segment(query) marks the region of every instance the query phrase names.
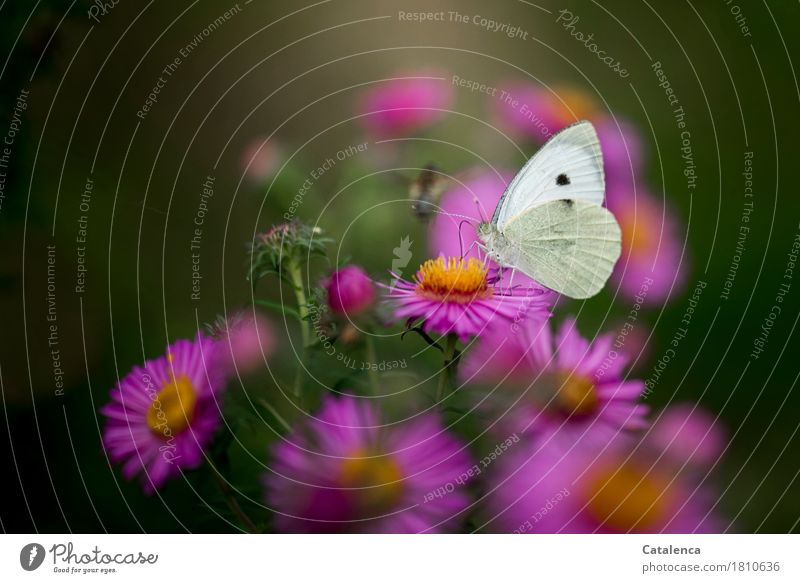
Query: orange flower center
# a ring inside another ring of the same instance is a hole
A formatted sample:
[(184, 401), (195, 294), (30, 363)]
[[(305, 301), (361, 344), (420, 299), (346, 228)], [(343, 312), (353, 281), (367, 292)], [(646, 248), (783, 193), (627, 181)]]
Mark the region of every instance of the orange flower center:
[(597, 114), (597, 107), (595, 103), (587, 93), (573, 88), (558, 87), (554, 90), (557, 96), (552, 98), (558, 110), (560, 121), (566, 125), (582, 119), (592, 119)]
[(558, 409), (561, 413), (568, 417), (575, 416), (585, 416), (594, 412), (598, 405), (598, 400), (593, 381), (585, 376), (567, 372), (557, 375), (561, 385), (558, 387), (555, 402)]
[(492, 290), (487, 281), (488, 269), (477, 258), (451, 258), (447, 261), (442, 257), (424, 262), (415, 276), (416, 290), (418, 294), (434, 299), (456, 302), (469, 303), (478, 298), (483, 298), (492, 296)]
[(668, 511), (671, 505), (671, 496), (667, 482), (663, 477), (629, 462), (619, 466), (607, 467), (591, 476), (588, 482), (587, 496), (590, 500), (587, 506), (588, 512), (600, 523), (618, 532), (641, 531), (647, 532), (658, 529), (657, 525), (661, 524), (665, 518), (669, 518)]
[(653, 233), (647, 228), (649, 221), (646, 221), (642, 212), (635, 215), (630, 212), (621, 212), (617, 216), (622, 235), (623, 247), (629, 252), (631, 256), (646, 256), (650, 254), (655, 241), (654, 236), (657, 237), (658, 233)]
[(394, 506), (399, 500), (403, 492), (402, 473), (396, 461), (390, 456), (375, 456), (366, 451), (357, 451), (354, 455), (342, 461), (339, 477), (339, 485), (344, 488), (359, 489), (352, 492), (352, 496), (365, 511), (379, 511), (386, 510)]
[(185, 376), (180, 376), (175, 379), (166, 382), (156, 396), (147, 412), (146, 420), (151, 431), (162, 439), (167, 440), (184, 431), (190, 424), (193, 418), (197, 397), (196, 392), (190, 380)]

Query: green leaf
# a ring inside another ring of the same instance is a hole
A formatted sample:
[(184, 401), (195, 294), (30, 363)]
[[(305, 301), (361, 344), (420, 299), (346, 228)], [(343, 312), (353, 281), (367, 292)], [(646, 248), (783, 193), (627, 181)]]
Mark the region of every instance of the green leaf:
[(267, 300), (256, 300), (256, 304), (258, 305), (274, 311), (284, 316), (288, 314), (290, 315), (299, 321), (303, 321), (299, 312), (295, 309), (284, 304)]

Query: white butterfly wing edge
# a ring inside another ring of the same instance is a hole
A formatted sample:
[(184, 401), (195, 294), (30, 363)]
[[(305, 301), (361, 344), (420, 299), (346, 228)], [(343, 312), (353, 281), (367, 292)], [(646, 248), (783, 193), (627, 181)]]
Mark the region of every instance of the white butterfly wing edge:
[(580, 121), (565, 128), (550, 138), (519, 172), (508, 186), (497, 206), (492, 222), (502, 231), (511, 219), (534, 206), (555, 200), (584, 200), (601, 206), (604, 200), (605, 184), (602, 154), (598, 137), (594, 127), (589, 121)]

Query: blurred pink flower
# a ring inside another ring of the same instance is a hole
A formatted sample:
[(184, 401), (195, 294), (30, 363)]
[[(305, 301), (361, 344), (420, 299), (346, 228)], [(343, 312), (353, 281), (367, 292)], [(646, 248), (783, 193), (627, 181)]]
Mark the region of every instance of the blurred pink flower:
[(629, 439), (617, 439), (600, 452), (584, 447), (574, 447), (567, 451), (551, 442), (542, 444), (532, 441), (523, 442), (492, 465), (487, 498), (487, 514), (490, 518), (488, 528), (495, 531), (521, 533), (718, 533), (724, 528), (718, 517), (711, 513), (715, 497), (706, 484), (698, 484), (682, 475), (676, 476), (671, 465), (658, 462), (638, 452)]
[(332, 312), (352, 318), (356, 317), (370, 308), (375, 303), (375, 291), (373, 282), (367, 274), (361, 267), (354, 265), (349, 265), (335, 272), (323, 282), (327, 295), (328, 305)]
[(324, 533), (342, 532), (359, 533), (400, 533), (451, 532), (459, 528), (460, 516), (469, 503), (469, 493), (463, 486), (472, 463), (464, 446), (454, 437), (446, 432), (435, 414), (423, 414), (403, 424), (385, 424), (376, 405), (352, 397), (336, 398), (325, 397), (318, 416), (297, 427), (287, 439), (279, 442), (273, 448), (273, 462), (264, 478), (267, 503), (276, 510), (275, 523), (279, 532)]
[(513, 322), (503, 321), (493, 322), (481, 337), (480, 341), (474, 344), (464, 358), (459, 373), (463, 382), (474, 382), (490, 385), (495, 384), (514, 385), (518, 387), (526, 387), (533, 381), (534, 375), (531, 352), (535, 350), (542, 351), (545, 346), (539, 337), (543, 332), (549, 334), (549, 318), (527, 320), (522, 313), (520, 318), (515, 318)]
[(377, 136), (384, 137), (407, 135), (426, 128), (439, 120), (452, 105), (453, 93), (446, 74), (436, 71), (420, 71), (383, 82), (365, 92), (359, 104), (358, 111), (362, 116), (362, 122), (371, 133)]
[(613, 189), (607, 190), (607, 205), (614, 214), (620, 226), (622, 234), (622, 253), (611, 279), (618, 284), (621, 292), (631, 298), (644, 297), (644, 305), (660, 304), (681, 291), (685, 282), (687, 258), (683, 257), (684, 243), (681, 237), (682, 231), (672, 213), (665, 205), (640, 188), (633, 197), (633, 192)]
[(616, 337), (617, 350), (626, 357), (631, 364), (632, 369), (644, 366), (647, 362), (651, 355), (653, 339), (650, 338), (651, 331), (643, 320), (638, 320), (634, 323), (628, 320), (618, 322), (614, 327), (614, 333)]
[(276, 144), (274, 140), (269, 140), (265, 137), (258, 137), (247, 143), (242, 151), (241, 162), (242, 171), (248, 180), (254, 183), (262, 183), (271, 178), (280, 166), (281, 158), (280, 148)]
[(500, 85), (501, 91), (491, 98), (491, 109), (495, 122), (502, 129), (516, 136), (527, 138), (539, 143), (543, 142), (563, 128), (578, 121), (595, 117), (596, 109), (594, 102), (586, 93), (578, 89), (569, 87), (554, 87), (549, 89), (529, 82), (513, 81)]
[(726, 445), (726, 433), (713, 414), (693, 403), (681, 403), (668, 406), (655, 422), (647, 435), (648, 444), (655, 449), (666, 454), (670, 458), (681, 463), (688, 460), (693, 466), (710, 467), (718, 460)]
[(516, 83), (505, 87), (498, 95), (502, 97), (491, 97), (491, 110), (494, 123), (504, 131), (516, 136), (531, 139), (537, 142), (543, 142), (560, 129), (561, 124), (557, 111), (547, 90), (536, 86)]
[(254, 372), (266, 364), (266, 359), (273, 353), (276, 342), (275, 335), (272, 325), (265, 317), (258, 313), (242, 312), (229, 319), (222, 327), (219, 342), (222, 346), (222, 352), (232, 375), (238, 373), (244, 375)]
[(625, 120), (608, 117), (603, 117), (593, 121), (600, 141), (604, 162), (605, 176), (607, 187), (611, 192), (618, 192), (622, 190), (633, 192), (636, 184), (642, 180), (643, 165), (646, 154), (638, 128)]

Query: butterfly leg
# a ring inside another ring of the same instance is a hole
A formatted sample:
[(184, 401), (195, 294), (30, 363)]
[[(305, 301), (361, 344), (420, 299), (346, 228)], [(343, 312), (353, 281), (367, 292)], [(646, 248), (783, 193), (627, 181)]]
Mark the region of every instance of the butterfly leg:
[(510, 291), (513, 291), (513, 282), (514, 276), (517, 270), (515, 268), (511, 268), (511, 274), (509, 280), (509, 285), (508, 287)]
[(475, 246), (481, 247), (480, 243), (476, 238), (470, 245), (467, 249), (466, 251), (462, 251), (462, 259), (466, 257)]

